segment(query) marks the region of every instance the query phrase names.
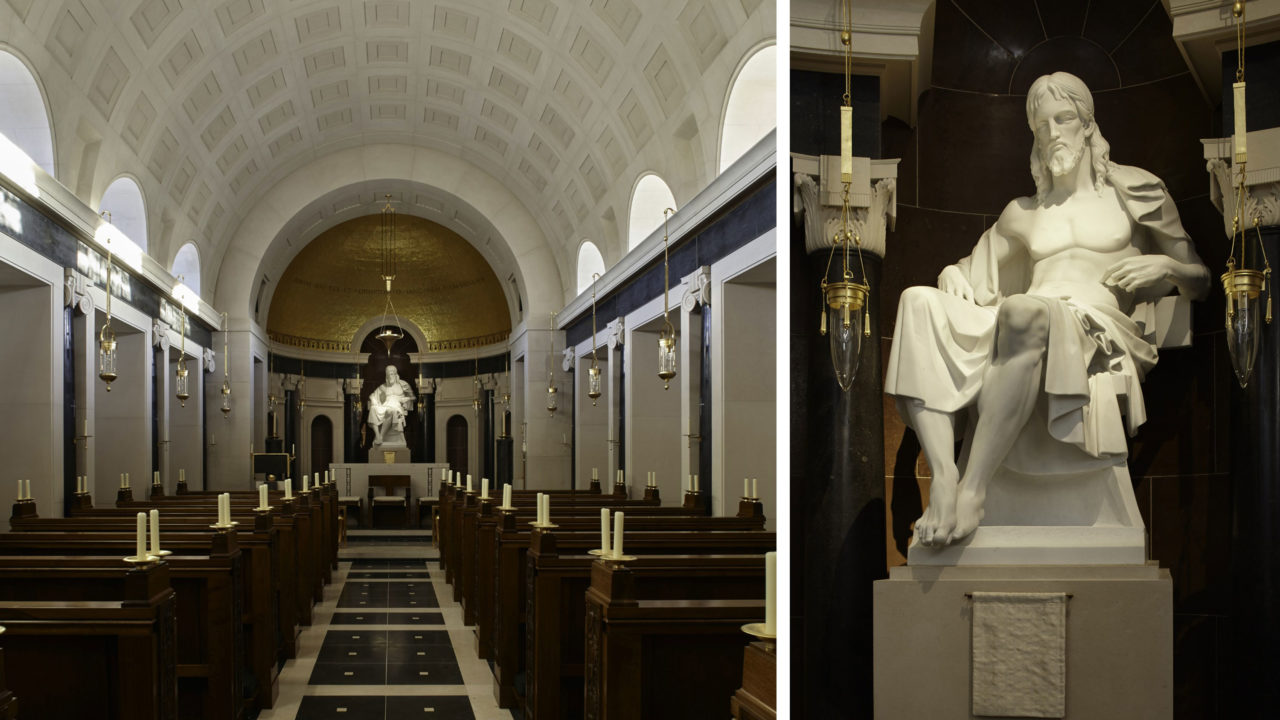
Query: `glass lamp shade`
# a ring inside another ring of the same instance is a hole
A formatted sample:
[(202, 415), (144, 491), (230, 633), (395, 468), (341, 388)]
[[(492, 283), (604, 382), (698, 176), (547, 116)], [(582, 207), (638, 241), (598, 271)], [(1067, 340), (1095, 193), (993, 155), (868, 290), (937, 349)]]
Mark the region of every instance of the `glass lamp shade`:
[(1221, 276), (1226, 296), (1226, 327), (1227, 345), (1236, 377), (1242, 388), (1246, 386), (1260, 349), (1263, 330), (1262, 306), (1261, 293), (1264, 281), (1264, 273), (1256, 270), (1232, 270)]
[(660, 336), (658, 342), (658, 377), (664, 381), (664, 389), (669, 389), (669, 380), (677, 375), (676, 354), (676, 341), (673, 331), (664, 331)]
[(105, 325), (100, 336), (99, 361), (99, 376), (106, 384), (106, 391), (111, 391), (111, 382), (117, 378), (117, 347), (115, 335), (109, 325)]
[(224, 416), (229, 414), (231, 410), (230, 398), (231, 394), (231, 389), (229, 384), (225, 379), (221, 389), (221, 404), (220, 408)]
[(176, 374), (176, 396), (180, 401), (181, 406), (185, 408), (185, 400), (190, 397), (188, 382), (188, 371), (183, 364), (179, 364)]
[(553, 413), (557, 410), (558, 404), (558, 389), (553, 385), (549, 385), (547, 389), (546, 408), (549, 413)]
[(850, 282), (839, 282), (826, 285), (826, 306), (822, 324), (829, 336), (832, 362), (837, 381), (843, 391), (849, 391), (859, 366), (861, 341), (865, 333), (863, 307), (867, 296), (868, 286)]
[(597, 399), (601, 396), (601, 373), (598, 366), (593, 365), (589, 368), (588, 379), (588, 396), (592, 401), (595, 407)]

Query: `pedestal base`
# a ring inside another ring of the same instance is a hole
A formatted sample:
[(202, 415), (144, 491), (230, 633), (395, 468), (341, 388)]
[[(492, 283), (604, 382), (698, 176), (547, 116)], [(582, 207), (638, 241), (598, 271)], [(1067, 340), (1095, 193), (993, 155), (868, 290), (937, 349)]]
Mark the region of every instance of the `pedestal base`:
[(1071, 594), (1067, 610), (1066, 718), (1070, 720), (1116, 720), (1173, 718), (1172, 652), (1172, 583), (1168, 572), (1153, 565), (1117, 566), (1024, 566), (892, 567), (889, 579), (874, 583), (874, 705), (877, 720), (926, 717), (930, 720), (967, 720), (973, 717), (971, 691), (971, 602), (966, 592), (1061, 592)]

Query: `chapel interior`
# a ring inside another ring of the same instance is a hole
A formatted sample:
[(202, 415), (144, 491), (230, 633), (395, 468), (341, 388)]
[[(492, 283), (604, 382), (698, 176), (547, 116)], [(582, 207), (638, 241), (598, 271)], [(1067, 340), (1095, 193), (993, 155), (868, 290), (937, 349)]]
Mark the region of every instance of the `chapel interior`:
[(217, 719), (774, 717), (777, 509), (777, 280), (776, 3), (764, 0), (217, 0), (7, 0), (0, 3), (0, 444), (5, 487), (18, 487), (0, 558), (0, 718)]
[[(846, 86), (839, 3), (791, 1), (789, 168), (796, 193), (790, 240), (791, 426), (791, 706), (794, 717), (882, 717), (885, 687), (923, 699), (938, 691), (937, 679), (919, 665), (891, 678), (877, 659), (896, 652), (915, 659), (942, 651), (932, 642), (882, 647), (880, 588), (906, 566), (914, 524), (930, 498), (930, 472), (915, 432), (905, 426), (884, 386), (901, 294), (910, 285), (937, 286), (942, 268), (967, 254), (1012, 198), (1036, 195), (1026, 159), (1033, 140), (1026, 113), (1028, 88), (1038, 76), (1062, 70), (1080, 77), (1093, 93), (1098, 127), (1107, 134), (1113, 162), (1142, 167), (1162, 179), (1212, 280), (1207, 300), (1191, 304), (1189, 347), (1163, 347), (1143, 386), (1148, 421), (1128, 442), (1128, 469), (1146, 533), (1146, 558), (1171, 574), (1171, 669), (1160, 685), (1173, 710), (1127, 717), (1271, 718), (1276, 708), (1277, 574), (1277, 375), (1275, 323), (1259, 323), (1260, 350), (1247, 387), (1237, 381), (1224, 327), (1223, 273), (1229, 256), (1262, 269), (1258, 248), (1277, 258), (1276, 173), (1280, 100), (1280, 15), (1271, 4), (1248, 2), (1246, 34), (1239, 39), (1231, 1), (1127, 0), (1084, 2), (940, 0), (853, 2), (851, 76)], [(818, 159), (840, 154), (839, 105), (852, 106), (852, 155), (865, 159), (855, 207), (863, 242), (857, 277), (871, 286), (866, 320), (870, 328), (852, 386), (846, 393), (837, 386), (828, 339), (820, 331), (822, 292), (839, 215), (838, 182)], [(1247, 81), (1248, 203), (1241, 213), (1251, 246), (1231, 242), (1236, 193), (1230, 169), (1234, 116), (1233, 82)], [(964, 702), (925, 713), (937, 717), (973, 717)], [(1128, 635), (1112, 639), (1115, 653), (1127, 652)], [(804, 187), (818, 188), (813, 202), (802, 196)]]

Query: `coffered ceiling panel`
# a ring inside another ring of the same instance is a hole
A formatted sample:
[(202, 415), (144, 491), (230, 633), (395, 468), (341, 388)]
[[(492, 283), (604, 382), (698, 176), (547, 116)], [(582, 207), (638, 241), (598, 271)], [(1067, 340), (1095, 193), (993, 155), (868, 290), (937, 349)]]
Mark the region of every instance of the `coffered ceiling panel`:
[[(200, 253), (215, 269), (237, 235), (236, 228), (268, 189), (315, 160), (351, 147), (390, 144), (422, 147), (460, 158), (503, 185), (537, 222), (560, 266), (570, 263), (582, 238), (623, 238), (631, 189), (640, 173), (659, 172), (682, 203), (714, 178), (722, 108), (732, 77), (748, 52), (773, 35), (774, 3), (767, 0), (80, 0), (8, 0), (0, 5), (4, 20), (30, 23), (27, 56), (45, 58), (38, 71), (55, 115), (84, 115), (112, 149), (99, 157), (126, 166), (96, 169), (95, 185), (130, 169), (141, 179), (149, 208), (174, 237), (148, 240), (158, 257), (196, 234), (210, 239)], [(626, 251), (603, 245), (610, 263)], [(81, 168), (82, 157), (66, 157), (58, 164)]]

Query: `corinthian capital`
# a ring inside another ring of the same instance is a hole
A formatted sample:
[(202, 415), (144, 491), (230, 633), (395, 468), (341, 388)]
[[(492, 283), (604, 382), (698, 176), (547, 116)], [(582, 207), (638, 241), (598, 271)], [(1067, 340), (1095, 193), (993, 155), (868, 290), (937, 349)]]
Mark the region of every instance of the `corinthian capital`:
[[(842, 228), (842, 210), (843, 190), (839, 173), (839, 158), (827, 157), (794, 156), (796, 171), (793, 180), (793, 212), (803, 221), (806, 251), (811, 253), (831, 249), (834, 238)], [(849, 227), (857, 236), (863, 251), (882, 257), (885, 251), (886, 233), (896, 221), (896, 160), (871, 160), (856, 157), (854, 179), (849, 188)]]

